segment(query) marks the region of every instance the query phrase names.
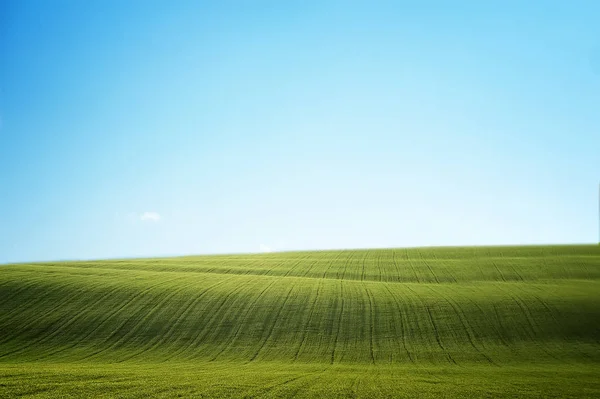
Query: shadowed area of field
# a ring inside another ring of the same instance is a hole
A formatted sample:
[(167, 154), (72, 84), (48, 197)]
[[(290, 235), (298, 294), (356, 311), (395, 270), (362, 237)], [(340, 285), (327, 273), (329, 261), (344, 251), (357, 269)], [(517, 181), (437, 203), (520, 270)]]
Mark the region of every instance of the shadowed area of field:
[[(564, 398), (574, 392), (580, 397), (600, 394), (600, 246), (571, 246), (405, 249), (309, 252), (6, 265), (0, 271), (0, 373), (8, 383), (0, 387), (0, 393), (18, 393), (49, 379), (40, 395), (68, 394), (69, 381), (60, 373), (79, 378), (96, 378), (81, 371), (81, 367), (98, 370), (102, 384), (122, 378), (132, 383), (130, 394), (144, 396), (132, 381), (138, 378), (155, 378), (158, 390), (169, 387), (169, 375), (189, 388), (188, 395), (212, 392), (209, 396), (326, 396), (323, 390), (339, 396), (384, 396), (402, 390), (407, 395), (418, 386), (422, 393), (454, 392), (440, 389), (462, 377), (496, 389), (498, 398), (509, 388), (528, 397), (539, 397), (549, 385)], [(461, 379), (455, 395), (466, 392), (469, 383)], [(215, 387), (213, 378), (225, 378), (230, 382)]]

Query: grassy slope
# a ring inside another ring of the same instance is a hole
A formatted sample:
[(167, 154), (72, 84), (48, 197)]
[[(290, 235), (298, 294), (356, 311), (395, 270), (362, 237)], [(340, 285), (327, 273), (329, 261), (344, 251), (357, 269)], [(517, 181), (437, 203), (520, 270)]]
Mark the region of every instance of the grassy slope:
[(0, 375), (6, 383), (0, 384), (0, 394), (33, 393), (52, 396), (85, 392), (129, 395), (192, 394), (214, 396), (364, 396), (464, 396), (466, 391), (475, 395), (541, 397), (555, 394), (559, 397), (600, 396), (600, 246), (557, 246), (537, 247), (458, 248), (307, 252), (274, 254), (11, 265), (0, 268)]

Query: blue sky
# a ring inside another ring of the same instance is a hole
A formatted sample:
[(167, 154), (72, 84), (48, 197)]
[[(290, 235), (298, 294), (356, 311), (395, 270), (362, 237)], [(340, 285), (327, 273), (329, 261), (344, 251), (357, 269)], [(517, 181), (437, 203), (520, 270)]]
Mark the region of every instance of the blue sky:
[(499, 2), (259, 1), (54, 1), (3, 0), (0, 5), (0, 262), (337, 248), (596, 242), (598, 235), (598, 189), (600, 167), (600, 2)]

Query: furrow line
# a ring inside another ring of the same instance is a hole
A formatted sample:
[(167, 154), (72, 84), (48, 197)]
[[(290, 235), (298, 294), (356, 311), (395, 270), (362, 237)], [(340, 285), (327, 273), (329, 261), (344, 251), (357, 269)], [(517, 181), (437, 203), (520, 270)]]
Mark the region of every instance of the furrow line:
[[(502, 342), (502, 344), (508, 348), (512, 351), (514, 351), (514, 347), (509, 346), (500, 330), (497, 327), (497, 326), (492, 323), (490, 324), (493, 326), (494, 330), (498, 335), (498, 339)], [(478, 308), (482, 315), (486, 315), (488, 313), (481, 307), (480, 303), (474, 300), (470, 297), (469, 296), (468, 301)], [(494, 308), (498, 322), (499, 323), (501, 323), (497, 311), (494, 304)], [(448, 287), (455, 293), (459, 290), (458, 289), (451, 286)], [(485, 344), (481, 345), (485, 347)]]
[[(168, 331), (165, 333), (161, 339), (156, 345), (160, 345), (171, 341), (171, 337), (176, 330), (189, 313), (207, 293), (213, 289), (230, 281), (236, 277), (232, 276), (227, 279), (223, 279), (201, 291), (198, 295), (192, 296), (184, 306), (181, 312), (177, 318), (172, 324)], [(168, 357), (171, 358), (172, 356)]]
[(440, 282), (437, 276), (434, 272), (433, 269), (429, 263), (423, 255), (422, 250), (419, 250), (418, 253), (421, 259), (425, 265), (426, 265), (435, 281), (435, 282), (439, 284)]
[[(51, 338), (57, 334), (63, 329), (69, 326), (78, 320), (82, 318), (88, 314), (89, 308), (80, 312), (74, 317), (53, 333), (48, 336), (43, 340), (36, 343), (39, 344)], [(82, 339), (80, 338), (75, 341), (66, 347), (61, 348), (50, 352), (40, 357), (36, 358), (36, 360), (41, 360), (65, 351), (81, 343)], [(116, 291), (123, 288), (119, 286), (115, 286), (107, 292), (100, 298), (93, 302), (97, 304), (100, 303), (111, 295)]]
[[(27, 280), (19, 280), (19, 285), (16, 289), (12, 290), (12, 295), (4, 296), (2, 302), (7, 303), (24, 292), (28, 291), (38, 283), (40, 282), (44, 282), (44, 277), (27, 276)], [(19, 312), (19, 307), (12, 309), (12, 311), (1, 316), (4, 318), (9, 319), (13, 314)], [(6, 280), (4, 285), (6, 285), (9, 291), (11, 286), (12, 281)]]
[(440, 347), (447, 357), (448, 361), (454, 364), (457, 364), (450, 354), (446, 349), (442, 343), (440, 335), (437, 327), (433, 317), (431, 313), (430, 307), (426, 304), (426, 311), (427, 311), (430, 322), (434, 330), (434, 334), (437, 342), (439, 346)]
[(307, 255), (301, 256), (299, 257), (298, 261), (293, 264), (283, 276), (283, 277), (287, 277), (298, 265), (302, 264), (303, 260), (304, 260), (310, 257), (310, 254), (305, 254)]
[(260, 397), (264, 397), (268, 393), (279, 387), (281, 387), (298, 380), (304, 378), (306, 378), (310, 375), (301, 375), (296, 377), (288, 378), (282, 382), (278, 382), (274, 384), (265, 387), (261, 387), (245, 394), (242, 398), (247, 399)]
[(337, 328), (334, 343), (333, 349), (331, 355), (330, 364), (333, 364), (335, 359), (335, 355), (336, 349), (338, 343), (339, 335), (341, 329), (343, 312), (344, 310), (344, 301), (343, 284), (343, 280), (344, 279), (340, 280), (340, 290), (341, 308), (338, 319), (337, 324)]
[(406, 330), (405, 323), (406, 325), (405, 317), (404, 313), (396, 295), (394, 295), (390, 288), (388, 284), (383, 284), (387, 290), (394, 301), (396, 305), (401, 316), (400, 323), (401, 321), (402, 339), (402, 345), (411, 363), (415, 363), (415, 362), (407, 346), (406, 341)]
[[(74, 343), (74, 346), (84, 341), (91, 336), (108, 322), (114, 316), (123, 309), (131, 303), (143, 293), (147, 292), (152, 289), (163, 284), (165, 282), (160, 282), (148, 287), (144, 291), (133, 296), (127, 301), (119, 307), (110, 312), (107, 317), (104, 318), (104, 320), (97, 324), (95, 328), (86, 334), (83, 338), (79, 340), (79, 342)], [(168, 283), (176, 279), (176, 278), (168, 280)], [(107, 340), (103, 341), (107, 343)]]
[[(349, 262), (352, 257), (352, 252), (348, 252), (345, 261), (344, 260), (343, 271), (341, 267), (336, 274), (336, 279), (344, 279), (344, 278), (347, 268)], [(340, 277), (340, 270), (341, 272), (341, 278)]]
[(520, 281), (525, 281), (524, 279), (512, 262), (508, 262), (508, 263), (514, 271), (516, 275)]
[(258, 349), (251, 358), (248, 362), (253, 362), (258, 356), (265, 346), (271, 337), (281, 314), (282, 310), (283, 310), (295, 287), (296, 286), (292, 286), (289, 290), (283, 302), (280, 306), (272, 324), (266, 337)]
[(302, 276), (298, 276), (298, 277), (303, 278), (314, 278), (312, 277), (307, 277), (309, 272), (311, 271), (314, 266), (314, 265), (318, 263), (318, 258), (312, 262), (306, 270), (304, 274)]
[(425, 308), (428, 314), (428, 319), (434, 331), (434, 335), (439, 346), (442, 350), (442, 352), (446, 355), (447, 359), (450, 363), (457, 364), (457, 363), (452, 357), (449, 352), (442, 343), (441, 337), (438, 329), (431, 312), (430, 306), (423, 301), (414, 289), (409, 286), (411, 285), (406, 285), (406, 288), (413, 293), (415, 297), (419, 298), (422, 304)]
[[(78, 281), (73, 280), (63, 284), (52, 285), (50, 289), (44, 292), (44, 295), (39, 295), (32, 301), (26, 302), (24, 306), (29, 309), (36, 309), (38, 305), (47, 301), (49, 297), (55, 297), (54, 293), (72, 286), (77, 286)], [(62, 299), (57, 303), (53, 303), (53, 310), (59, 309), (63, 304), (67, 303), (71, 300), (72, 296), (77, 294), (81, 290), (75, 290), (75, 293), (66, 296), (62, 296)], [(26, 329), (40, 321), (38, 317), (31, 317), (28, 322), (27, 322), (21, 326), (21, 330)], [(17, 313), (22, 312), (22, 306), (17, 307), (6, 316), (6, 320), (10, 320)], [(14, 339), (14, 334), (12, 335), (7, 335), (4, 339), (0, 340), (0, 345), (4, 344), (13, 339)], [(13, 331), (18, 335), (18, 331)]]
[[(321, 378), (323, 373), (329, 368), (326, 368), (320, 371), (311, 372), (302, 376), (297, 379), (308, 379)], [(298, 392), (307, 384), (308, 384), (308, 381), (304, 381), (302, 385), (298, 386), (294, 391), (287, 393), (286, 392), (286, 397), (293, 398), (298, 396)], [(286, 386), (288, 383), (290, 382), (286, 382)]]
[(271, 286), (278, 280), (274, 278), (248, 305), (246, 309), (246, 312), (239, 323), (237, 327), (233, 336), (229, 342), (229, 344), (225, 345), (222, 350), (217, 353), (210, 361), (214, 361), (222, 354), (227, 350), (232, 347), (237, 339), (240, 332), (242, 328), (242, 326), (246, 325), (246, 321), (249, 315), (253, 310), (254, 306), (258, 301)]
[[(164, 295), (162, 299), (157, 303), (147, 312), (142, 309), (136, 312), (132, 319), (139, 315), (142, 316), (131, 328), (131, 329), (118, 340), (111, 345), (111, 348), (117, 349), (126, 344), (129, 338), (136, 335), (141, 330), (143, 332), (144, 324), (148, 324), (156, 313), (162, 311), (163, 305), (180, 292), (186, 289), (196, 282), (188, 281), (181, 284), (178, 289), (173, 290)], [(133, 356), (129, 356), (120, 359), (119, 362), (122, 362)], [(142, 348), (142, 352), (146, 351)]]
[(365, 279), (365, 262), (368, 254), (368, 250), (366, 250), (362, 260), (362, 268), (361, 281), (364, 281)]
[(199, 344), (207, 335), (210, 331), (210, 328), (217, 319), (222, 316), (220, 311), (225, 305), (228, 301), (231, 296), (236, 293), (245, 288), (246, 288), (246, 284), (238, 284), (234, 289), (230, 290), (220, 302), (216, 308), (210, 311), (211, 315), (210, 319), (206, 322), (202, 328), (194, 338), (188, 346), (188, 348), (193, 347)]
[(501, 271), (499, 267), (497, 266), (496, 262), (492, 260), (492, 263), (495, 268), (499, 274), (503, 282), (507, 282), (507, 281), (504, 275)]
[(472, 328), (469, 324), (463, 311), (457, 303), (446, 295), (436, 290), (432, 287), (428, 285), (427, 287), (433, 292), (438, 295), (442, 297), (451, 307), (457, 316), (467, 336), (469, 342), (472, 347), (479, 353), (490, 363), (494, 365), (499, 366), (492, 359), (479, 348), (475, 344), (472, 334), (473, 333)]
[(369, 302), (370, 316), (369, 329), (370, 327), (370, 353), (371, 363), (375, 365), (374, 348), (374, 319), (373, 300), (371, 294), (368, 289), (369, 288), (365, 287), (365, 291), (366, 291)]
[(297, 360), (300, 353), (303, 348), (304, 344), (306, 340), (308, 327), (310, 324), (315, 307), (319, 297), (319, 293), (321, 286), (322, 282), (320, 280), (317, 284), (317, 290), (315, 298), (312, 303), (310, 307), (308, 318), (305, 328), (303, 330), (303, 335), (299, 346), (295, 354), (294, 358), (294, 362)]
[(399, 264), (397, 263), (396, 256), (396, 251), (394, 250), (392, 250), (392, 261), (395, 267), (397, 274), (396, 278), (397, 282), (400, 282), (401, 280), (400, 275), (401, 277), (401, 270)]
[(413, 272), (417, 283), (421, 283), (421, 282), (415, 267), (410, 256), (408, 249), (405, 249), (405, 252), (407, 257), (407, 261)]
[(378, 250), (377, 255), (375, 262), (378, 270), (378, 282), (382, 282), (384, 274), (382, 272), (381, 252), (382, 251), (379, 251)]
[(345, 252), (343, 251), (338, 251), (338, 253), (329, 263), (323, 274), (322, 279), (323, 279), (327, 278), (325, 277), (331, 268), (335, 263), (342, 255)]
[(494, 303), (492, 307), (493, 307), (496, 318), (500, 327), (500, 330), (504, 330), (502, 331), (498, 331), (498, 336), (502, 343), (513, 352), (515, 351), (515, 348), (508, 343), (504, 337), (506, 330), (503, 325), (498, 311), (496, 303), (495, 305)]
[(536, 338), (536, 331), (535, 324), (532, 319), (531, 315), (527, 309), (527, 305), (516, 295), (514, 295), (508, 291), (504, 290), (513, 300), (518, 306), (525, 317), (529, 326), (529, 334), (531, 341), (545, 353), (552, 358), (559, 361), (561, 360), (551, 353), (542, 345), (540, 345)]
[[(204, 296), (208, 292), (213, 288), (223, 284), (236, 277), (231, 277), (228, 279), (224, 279), (215, 283), (201, 291), (199, 297), (192, 297), (192, 299), (188, 301), (188, 306), (186, 306), (184, 311), (179, 314), (175, 313), (171, 315), (167, 321), (164, 322), (167, 324), (172, 324), (168, 331), (161, 335), (154, 338), (149, 342), (142, 348), (135, 353), (128, 356), (121, 361), (124, 361), (135, 357), (152, 350), (161, 344), (167, 342), (175, 328), (177, 323), (181, 321), (182, 316), (189, 308), (189, 307), (194, 300)], [(176, 319), (171, 323), (169, 321), (174, 318)], [(228, 296), (232, 294), (230, 293)]]
[[(45, 329), (43, 330), (49, 329), (49, 331), (44, 331), (44, 333), (40, 334), (38, 338), (28, 342), (26, 346), (22, 347), (0, 354), (0, 358), (25, 351), (29, 348), (40, 343), (45, 341), (48, 335), (53, 335), (56, 331), (61, 329), (64, 324), (61, 320), (57, 320)], [(81, 288), (70, 295), (65, 297), (63, 301), (61, 301), (61, 305), (65, 303), (78, 303), (82, 300), (84, 304), (87, 303), (87, 297), (86, 299), (87, 290)], [(27, 324), (30, 325), (41, 320), (37, 319)], [(54, 310), (60, 308), (60, 304), (58, 307), (54, 308)]]
[[(92, 333), (94, 332), (106, 324), (107, 322), (124, 309), (130, 305), (136, 300), (152, 290), (153, 289), (159, 286), (172, 282), (181, 278), (182, 277), (178, 276), (173, 278), (166, 281), (161, 281), (157, 283), (147, 287), (143, 290), (138, 292), (132, 296), (129, 300), (125, 302), (119, 307), (110, 313), (111, 314), (93, 330)], [(128, 319), (124, 319), (117, 327), (113, 328), (112, 332), (109, 336), (105, 338), (101, 345), (109, 342), (115, 335), (118, 331), (122, 329), (124, 325), (128, 322)], [(109, 349), (114, 345), (110, 345), (110, 347), (106, 347), (102, 346), (97, 350), (85, 356), (81, 360), (85, 360), (90, 359)]]

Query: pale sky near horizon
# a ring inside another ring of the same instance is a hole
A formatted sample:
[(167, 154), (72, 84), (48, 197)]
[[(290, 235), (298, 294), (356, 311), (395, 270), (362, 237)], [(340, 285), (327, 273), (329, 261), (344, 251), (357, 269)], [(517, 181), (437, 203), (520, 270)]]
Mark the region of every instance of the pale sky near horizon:
[(600, 167), (600, 1), (424, 1), (154, 1), (0, 0), (0, 262), (341, 248), (562, 243), (590, 243), (598, 241), (598, 198)]

